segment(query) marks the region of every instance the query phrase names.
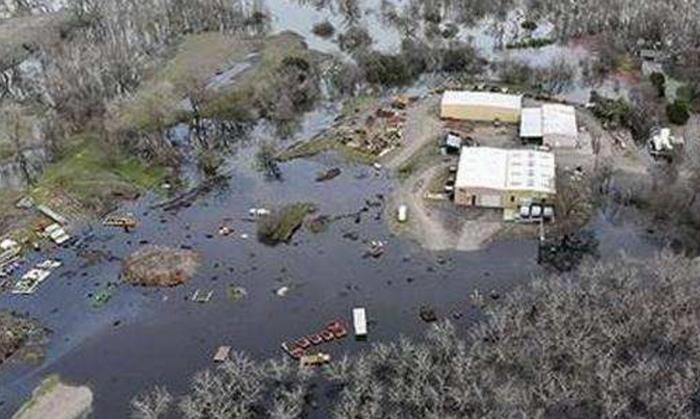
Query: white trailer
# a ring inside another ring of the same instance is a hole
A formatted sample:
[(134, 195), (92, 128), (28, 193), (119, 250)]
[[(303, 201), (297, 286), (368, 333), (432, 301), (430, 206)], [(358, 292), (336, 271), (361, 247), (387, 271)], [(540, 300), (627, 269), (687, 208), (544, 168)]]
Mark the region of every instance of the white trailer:
[(354, 329), (356, 337), (365, 337), (367, 334), (367, 330), (366, 315), (365, 308), (353, 308), (353, 319)]

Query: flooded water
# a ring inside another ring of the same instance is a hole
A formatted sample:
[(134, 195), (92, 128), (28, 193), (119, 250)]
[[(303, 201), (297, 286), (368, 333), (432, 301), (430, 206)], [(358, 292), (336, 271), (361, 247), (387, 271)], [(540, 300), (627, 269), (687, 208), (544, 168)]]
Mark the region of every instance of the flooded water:
[[(503, 292), (526, 283), (541, 270), (536, 264), (536, 243), (532, 241), (502, 242), (478, 252), (432, 254), (390, 233), (381, 217), (384, 208), (370, 206), (357, 224), (353, 216), (339, 221), (319, 235), (301, 229), (291, 244), (272, 247), (257, 243), (255, 224), (243, 220), (251, 207), (271, 207), (297, 201), (314, 202), (322, 214), (336, 215), (354, 213), (392, 192), (393, 179), (364, 166), (341, 165), (342, 175), (328, 183), (315, 182), (316, 173), (339, 164), (331, 155), (283, 165), (283, 181), (267, 181), (251, 168), (250, 156), (256, 146), (250, 145), (232, 159), (229, 181), (188, 207), (176, 212), (149, 209), (164, 198), (153, 195), (123, 208), (139, 216), (141, 224), (132, 234), (96, 225), (85, 228), (87, 250), (103, 252), (103, 260), (91, 265), (73, 249), (30, 255), (33, 262), (47, 256), (59, 258), (65, 263), (32, 297), (0, 295), (0, 306), (31, 314), (53, 331), (45, 362), (41, 366), (13, 365), (0, 371), (0, 416), (7, 416), (45, 374), (57, 373), (73, 382), (90, 384), (96, 395), (95, 418), (124, 418), (128, 412), (128, 402), (138, 391), (162, 382), (176, 392), (184, 390), (192, 373), (209, 366), (216, 346), (226, 344), (261, 359), (282, 356), (279, 346), (282, 341), (310, 333), (337, 317), (349, 322), (352, 307), (365, 306), (371, 323), (369, 343), (347, 339), (327, 346), (334, 355), (363, 349), (373, 341), (394, 339), (400, 335), (419, 336), (427, 326), (417, 317), (420, 305), (433, 305), (441, 317), (453, 318), (455, 312), (462, 331), (480, 315), (470, 306), (468, 296), (474, 290)], [(98, 292), (110, 282), (119, 283), (121, 260), (145, 243), (192, 247), (202, 254), (203, 264), (195, 278), (185, 285), (170, 289), (148, 289), (119, 284), (111, 300), (101, 309), (92, 308), (89, 294)], [(631, 254), (647, 255), (657, 247), (643, 239), (635, 228), (605, 223), (603, 218), (591, 224), (599, 232), (606, 255), (623, 248)], [(362, 258), (367, 240), (385, 240), (388, 249), (381, 259)], [(210, 303), (200, 304), (187, 299), (197, 289), (214, 292)], [(249, 295), (235, 302), (225, 292), (229, 285), (244, 287)], [(231, 236), (221, 237), (216, 232), (225, 220), (236, 230)], [(278, 297), (274, 291), (283, 286), (291, 287), (287, 297)], [(349, 239), (347, 233), (357, 234), (358, 240)]]
[[(270, 181), (253, 169), (253, 157), (257, 147), (254, 140), (241, 147), (227, 164), (228, 180), (187, 207), (175, 212), (152, 208), (165, 197), (153, 194), (120, 209), (135, 213), (141, 224), (131, 234), (94, 224), (78, 233), (97, 262), (91, 263), (77, 248), (55, 249), (29, 255), (29, 264), (51, 256), (65, 263), (31, 296), (0, 295), (0, 307), (28, 313), (53, 331), (44, 362), (39, 365), (13, 363), (0, 369), (0, 417), (9, 417), (45, 375), (57, 373), (70, 382), (89, 385), (95, 393), (95, 418), (127, 418), (130, 398), (155, 384), (164, 384), (176, 394), (185, 390), (192, 373), (212, 365), (211, 358), (218, 345), (228, 345), (262, 359), (281, 356), (280, 343), (315, 331), (333, 319), (351, 320), (352, 307), (366, 307), (371, 328), (368, 342), (357, 342), (350, 338), (324, 346), (334, 355), (358, 351), (377, 341), (394, 339), (401, 335), (419, 337), (428, 326), (417, 317), (421, 305), (432, 305), (440, 317), (453, 319), (463, 333), (481, 314), (468, 303), (471, 291), (503, 293), (523, 285), (542, 272), (536, 263), (537, 243), (533, 241), (498, 242), (479, 252), (434, 254), (423, 250), (412, 242), (393, 235), (386, 226), (382, 197), (390, 196), (396, 180), (389, 175), (364, 166), (345, 163), (328, 154), (282, 165), (282, 181)], [(121, 260), (146, 243), (190, 247), (202, 254), (202, 267), (189, 283), (172, 289), (145, 289), (120, 283)], [(244, 220), (252, 206), (270, 208), (299, 201), (316, 203), (319, 214), (338, 215), (354, 213), (366, 208), (358, 223), (354, 217), (343, 218), (318, 235), (302, 228), (291, 243), (271, 247), (257, 242), (255, 224)], [(280, 0), (267, 2), (275, 30), (293, 30), (306, 36), (312, 48), (336, 52), (337, 45), (309, 34), (313, 24), (328, 19), (341, 28), (347, 22), (332, 11)], [(611, 222), (601, 214), (590, 225), (601, 241), (601, 253), (610, 258), (623, 249), (629, 255), (648, 256), (659, 248), (635, 225)], [(377, 47), (390, 51), (398, 46), (398, 31), (380, 23), (376, 10), (364, 10), (364, 23), (371, 28)], [(333, 120), (337, 106), (327, 105), (305, 115), (295, 139), (308, 139)], [(100, 309), (92, 307), (90, 296), (104, 289), (109, 282), (119, 284), (109, 302)], [(369, 239), (386, 241), (386, 253), (379, 259), (363, 258)], [(338, 166), (343, 173), (331, 182), (316, 183), (316, 174)], [(189, 298), (197, 289), (214, 294), (209, 304), (194, 303)], [(274, 128), (262, 124), (251, 133), (253, 138), (274, 138)], [(229, 286), (244, 287), (248, 296), (233, 302), (226, 293)], [(171, 133), (176, 143), (189, 142), (188, 127), (180, 126)], [(226, 84), (244, 69), (236, 67), (213, 82)], [(223, 223), (234, 228), (234, 233), (226, 238), (216, 233)], [(274, 291), (283, 286), (291, 288), (287, 296), (279, 298)]]

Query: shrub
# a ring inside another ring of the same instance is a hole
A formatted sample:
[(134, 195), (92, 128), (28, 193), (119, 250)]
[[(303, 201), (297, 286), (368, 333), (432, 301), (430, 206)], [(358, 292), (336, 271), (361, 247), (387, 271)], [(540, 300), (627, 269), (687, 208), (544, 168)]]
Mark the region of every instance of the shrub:
[(368, 31), (364, 28), (357, 26), (351, 26), (345, 33), (338, 36), (338, 40), (339, 46), (342, 51), (355, 52), (366, 49), (372, 45), (373, 41)]
[(328, 38), (332, 37), (335, 33), (335, 28), (332, 23), (328, 21), (324, 21), (316, 24), (313, 26), (312, 31), (314, 34), (322, 38)]
[(531, 31), (532, 31), (536, 30), (538, 26), (536, 22), (532, 20), (526, 20), (522, 22), (521, 27), (526, 30)]
[(685, 125), (688, 121), (690, 117), (689, 107), (688, 103), (682, 100), (676, 100), (671, 104), (667, 105), (666, 112), (668, 118), (671, 123), (678, 125)]

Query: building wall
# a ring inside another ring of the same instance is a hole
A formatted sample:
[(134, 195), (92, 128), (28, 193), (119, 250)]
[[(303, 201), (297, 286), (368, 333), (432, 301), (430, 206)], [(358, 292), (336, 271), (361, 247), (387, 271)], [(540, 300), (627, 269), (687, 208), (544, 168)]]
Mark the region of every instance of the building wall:
[[(454, 201), (456, 205), (469, 207), (494, 208), (502, 208), (516, 210), (526, 201), (537, 202), (544, 200), (549, 203), (554, 203), (554, 195), (542, 192), (532, 191), (527, 190), (523, 191), (503, 191), (488, 189), (462, 188), (457, 188), (455, 191)], [(498, 205), (489, 204), (485, 206), (485, 201), (490, 201), (489, 196), (499, 196)]]
[(527, 190), (523, 191), (515, 191), (508, 191), (504, 198), (504, 208), (513, 210), (517, 210), (524, 202), (542, 202), (543, 200), (548, 203), (554, 203), (554, 195), (547, 193)]
[(461, 206), (489, 208), (503, 208), (504, 199), (503, 196), (503, 191), (491, 189), (467, 188), (457, 188), (455, 191), (455, 195), (454, 200), (455, 204)]
[(441, 117), (444, 118), (464, 120), (491, 122), (497, 120), (508, 123), (518, 123), (520, 119), (520, 110), (516, 109), (503, 108), (483, 106), (453, 105), (448, 104), (441, 106)]

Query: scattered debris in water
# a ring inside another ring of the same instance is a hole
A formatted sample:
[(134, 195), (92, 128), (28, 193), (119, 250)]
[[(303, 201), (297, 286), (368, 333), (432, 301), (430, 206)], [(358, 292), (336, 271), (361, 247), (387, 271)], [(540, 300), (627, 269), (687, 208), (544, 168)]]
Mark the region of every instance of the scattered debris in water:
[(229, 358), (229, 356), (231, 351), (231, 347), (229, 346), (222, 346), (218, 347), (216, 352), (213, 358), (214, 362), (219, 363), (226, 362)]
[(211, 299), (213, 295), (214, 291), (212, 290), (207, 291), (203, 291), (197, 288), (191, 298), (191, 301), (198, 303), (208, 303)]
[(242, 287), (233, 285), (234, 284), (230, 284), (227, 288), (227, 295), (230, 301), (236, 301), (240, 299), (245, 298), (248, 294), (246, 289)]
[(377, 240), (373, 240), (369, 242), (369, 247), (364, 257), (369, 257), (378, 258), (383, 255), (385, 250), (385, 246), (384, 242)]
[(290, 290), (291, 289), (287, 286), (283, 286), (275, 290), (275, 294), (279, 297), (283, 297), (287, 296), (287, 295)]
[(318, 174), (316, 178), (316, 182), (324, 182), (329, 181), (339, 176), (342, 172), (340, 168), (333, 168)]

